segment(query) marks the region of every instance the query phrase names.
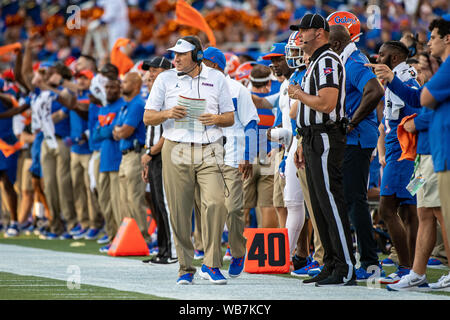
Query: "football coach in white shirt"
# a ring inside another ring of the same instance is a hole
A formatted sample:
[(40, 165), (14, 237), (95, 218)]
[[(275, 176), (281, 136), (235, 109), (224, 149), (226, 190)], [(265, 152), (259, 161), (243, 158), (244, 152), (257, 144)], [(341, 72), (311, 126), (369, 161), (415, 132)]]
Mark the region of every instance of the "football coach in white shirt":
[[(203, 55), (202, 45), (199, 39), (193, 36), (187, 36), (178, 40), (175, 46), (167, 50), (175, 53), (174, 63), (176, 68), (165, 71), (158, 75), (151, 90), (145, 109), (144, 124), (153, 126), (163, 124), (163, 136), (165, 140), (162, 151), (163, 180), (170, 212), (170, 218), (174, 233), (174, 239), (180, 267), (177, 284), (192, 284), (196, 270), (192, 263), (194, 254), (194, 250), (191, 238), (195, 183), (200, 189), (202, 212), (201, 218), (203, 243), (205, 254), (202, 267), (199, 273), (201, 277), (217, 284), (225, 284), (226, 280), (219, 270), (222, 264), (221, 239), (227, 213), (224, 200), (223, 155), (213, 151), (220, 148), (223, 152), (222, 128), (234, 125), (234, 108), (228, 85), (224, 74), (207, 66), (202, 63)], [(193, 121), (187, 108), (178, 104), (179, 96), (192, 99), (206, 99), (205, 111), (197, 118), (201, 123), (200, 129), (193, 130), (175, 127), (176, 120)]]

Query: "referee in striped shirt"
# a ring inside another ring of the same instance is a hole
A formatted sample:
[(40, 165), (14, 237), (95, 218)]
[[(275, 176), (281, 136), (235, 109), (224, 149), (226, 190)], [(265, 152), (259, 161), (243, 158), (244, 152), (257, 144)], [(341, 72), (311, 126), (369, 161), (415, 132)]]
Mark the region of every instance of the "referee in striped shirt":
[(297, 167), (305, 167), (314, 215), (324, 250), (324, 265), (322, 270), (315, 278), (304, 280), (303, 283), (313, 283), (317, 286), (338, 285), (356, 285), (355, 267), (355, 259), (353, 254), (349, 220), (346, 210), (343, 189), (343, 163), (346, 143), (345, 124), (345, 69), (339, 56), (331, 50), (328, 43), (329, 33), (329, 24), (320, 14), (306, 14), (302, 19), (299, 25), (291, 25), (291, 30), (299, 31), (301, 39), (300, 46), (310, 57), (308, 69), (300, 85), (290, 85), (288, 91), (290, 97), (299, 101), (299, 105), (297, 117), (297, 129), (302, 138), (302, 142), (298, 148), (295, 159)]

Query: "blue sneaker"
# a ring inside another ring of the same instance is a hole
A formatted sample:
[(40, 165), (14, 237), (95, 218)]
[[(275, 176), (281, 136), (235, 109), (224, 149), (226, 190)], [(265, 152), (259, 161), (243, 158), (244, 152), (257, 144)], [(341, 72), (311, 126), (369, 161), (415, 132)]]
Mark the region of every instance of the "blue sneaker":
[(109, 251), (111, 244), (108, 244), (104, 246), (99, 249), (100, 252), (103, 253), (107, 253)]
[(427, 267), (432, 268), (439, 269), (443, 269), (447, 267), (439, 260), (439, 259), (431, 258), (428, 260)]
[(242, 273), (244, 266), (245, 256), (244, 256), (240, 258), (236, 258), (232, 257), (231, 260), (228, 271), (228, 275), (231, 277), (237, 277)]
[(147, 245), (149, 249), (149, 253), (150, 255), (154, 255), (159, 253), (159, 250), (157, 241), (154, 241), (150, 243), (147, 243)]
[(109, 236), (106, 233), (104, 236), (97, 240), (97, 243), (100, 244), (105, 244), (109, 242), (110, 242)]
[(308, 269), (307, 275), (310, 277), (314, 277), (319, 274), (322, 270), (323, 269), (323, 265), (309, 270)]
[(319, 263), (316, 261), (314, 260), (309, 263), (309, 264), (302, 268), (292, 271), (291, 274), (292, 276), (301, 277), (307, 277), (309, 271), (316, 268), (320, 268)]
[(394, 266), (395, 264), (393, 260), (389, 258), (385, 258), (385, 259), (381, 261), (381, 264), (384, 266)]
[(24, 234), (26, 235), (30, 235), (33, 234), (33, 233), (35, 229), (35, 227), (32, 223), (29, 227), (24, 230)]
[(199, 274), (203, 279), (208, 280), (213, 283), (216, 284), (226, 284), (227, 282), (226, 278), (222, 275), (219, 268), (211, 268), (203, 264), (199, 272)]
[(228, 243), (229, 233), (228, 231), (224, 231), (222, 234), (222, 241), (221, 239), (222, 244), (224, 244)]
[(231, 261), (233, 257), (232, 258), (230, 247), (227, 247), (225, 254), (223, 258), (224, 261)]
[(400, 279), (404, 276), (409, 274), (411, 269), (404, 267), (400, 267), (400, 265), (397, 269), (397, 271), (384, 278), (380, 278), (379, 282), (382, 284), (394, 284), (400, 281)]
[(59, 235), (55, 233), (51, 232), (47, 232), (44, 236), (46, 240), (52, 240), (59, 239)]
[(192, 273), (188, 273), (179, 277), (177, 281), (177, 285), (188, 285), (193, 284), (194, 274)]
[[(370, 278), (374, 276), (376, 273), (375, 269), (373, 272), (367, 272), (367, 269), (362, 268), (364, 267), (359, 267), (361, 268), (356, 269), (355, 274), (356, 272), (356, 281), (366, 281)], [(378, 267), (380, 271), (378, 277), (375, 278), (382, 278), (386, 277), (385, 271), (383, 270), (381, 265), (378, 265)]]
[(199, 260), (204, 258), (204, 251), (196, 250), (194, 252), (194, 260)]
[(81, 225), (77, 224), (76, 226), (72, 228), (69, 232), (69, 234), (73, 236), (74, 235), (79, 233), (82, 229)]
[(4, 236), (7, 237), (14, 237), (18, 236), (20, 232), (19, 230), (19, 226), (17, 222), (11, 222), (11, 223), (6, 230)]
[(23, 222), (25, 223), (19, 224), (19, 229), (22, 233), (23, 232), (29, 228), (31, 225), (32, 227), (32, 222), (28, 220), (27, 221)]
[(67, 232), (65, 232), (59, 236), (59, 239), (62, 240), (70, 240), (72, 239), (72, 235), (71, 235)]
[(91, 228), (90, 228), (86, 234), (84, 238), (84, 239), (89, 240), (96, 240), (98, 237), (100, 230), (101, 229)]
[(82, 229), (77, 233), (72, 235), (73, 237), (73, 239), (78, 240), (83, 239), (87, 234), (89, 229), (87, 228), (83, 229)]

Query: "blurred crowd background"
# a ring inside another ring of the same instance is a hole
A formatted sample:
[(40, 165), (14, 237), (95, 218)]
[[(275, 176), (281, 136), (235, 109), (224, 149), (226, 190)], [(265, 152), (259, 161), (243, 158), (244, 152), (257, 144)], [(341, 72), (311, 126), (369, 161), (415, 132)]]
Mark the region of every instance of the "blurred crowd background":
[[(38, 36), (41, 40), (34, 53), (39, 61), (64, 61), (69, 67), (81, 53), (93, 55), (101, 65), (107, 62), (113, 45), (117, 38), (122, 37), (131, 39), (131, 57), (135, 62), (156, 55), (168, 55), (167, 49), (181, 36), (196, 34), (207, 44), (208, 40), (204, 33), (194, 28), (180, 25), (175, 22), (175, 10), (176, 0), (101, 0), (95, 1), (39, 0), (35, 1), (3, 0), (1, 5), (0, 24), (0, 46), (24, 41), (32, 35)], [(368, 55), (377, 53), (382, 43), (391, 40), (399, 40), (403, 36), (415, 37), (418, 41), (418, 50), (427, 40), (429, 23), (435, 18), (446, 14), (449, 9), (449, 0), (379, 0), (367, 1), (345, 0), (296, 0), (292, 1), (274, 0), (188, 0), (187, 2), (202, 13), (215, 35), (217, 47), (224, 51), (231, 51), (238, 54), (242, 62), (249, 60), (255, 60), (274, 43), (286, 41), (289, 35), (289, 25), (298, 21), (305, 13), (319, 13), (325, 17), (336, 10), (345, 10), (353, 12), (360, 19), (363, 34), (357, 46)], [(1, 56), (0, 67), (1, 72), (11, 67), (14, 61), (14, 54)]]

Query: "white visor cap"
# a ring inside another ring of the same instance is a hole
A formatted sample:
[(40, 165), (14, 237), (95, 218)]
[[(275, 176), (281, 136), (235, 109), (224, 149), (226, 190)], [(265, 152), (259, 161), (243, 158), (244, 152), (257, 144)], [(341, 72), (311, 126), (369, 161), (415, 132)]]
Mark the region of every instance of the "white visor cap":
[(179, 39), (178, 41), (177, 39), (176, 45), (166, 50), (171, 51), (178, 53), (184, 53), (192, 51), (195, 49), (195, 45), (183, 39)]

